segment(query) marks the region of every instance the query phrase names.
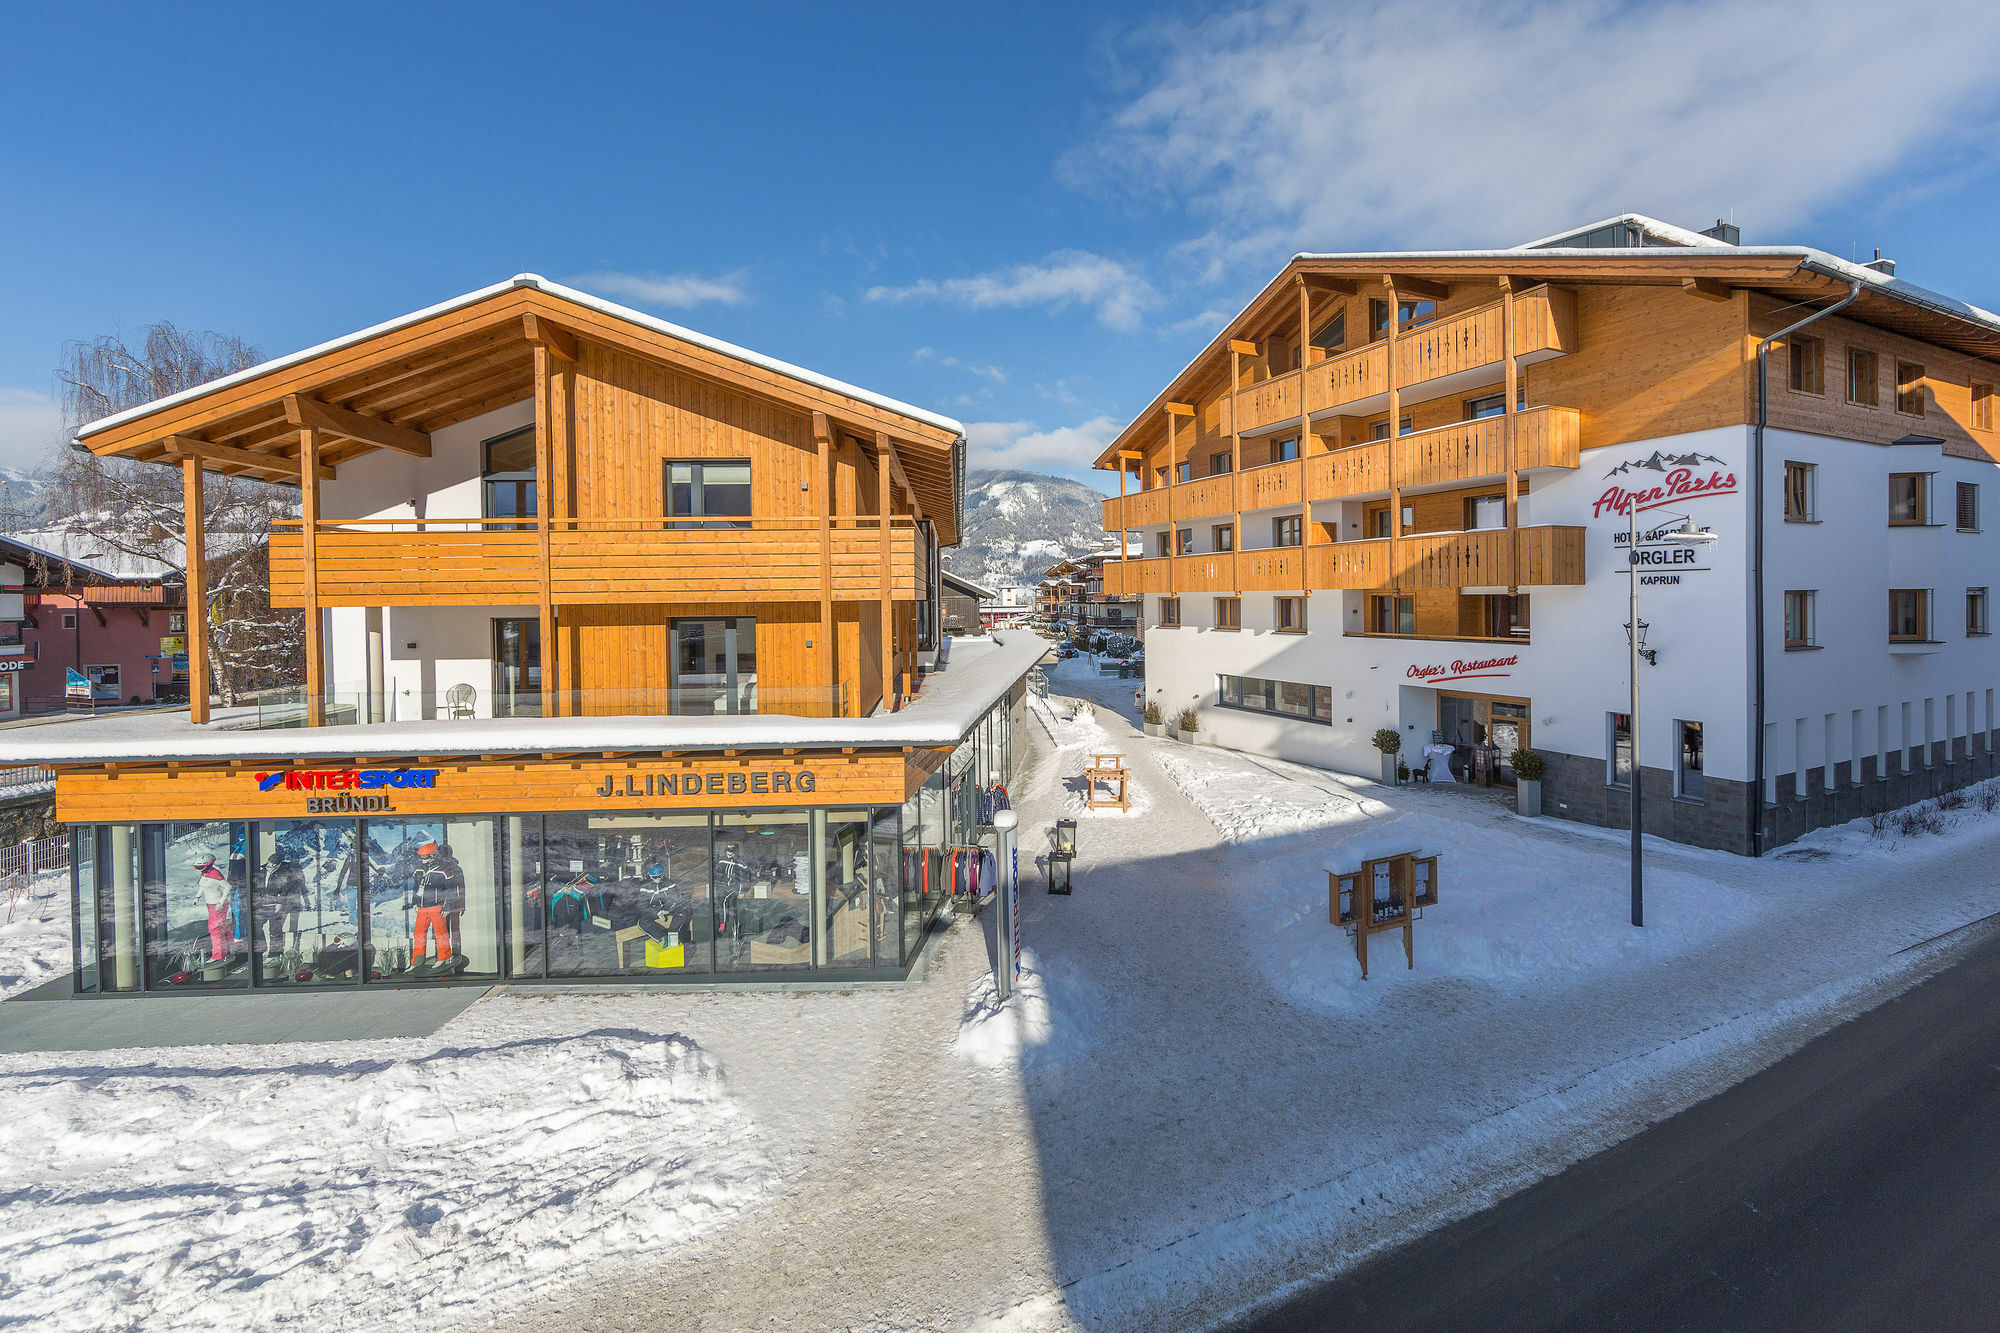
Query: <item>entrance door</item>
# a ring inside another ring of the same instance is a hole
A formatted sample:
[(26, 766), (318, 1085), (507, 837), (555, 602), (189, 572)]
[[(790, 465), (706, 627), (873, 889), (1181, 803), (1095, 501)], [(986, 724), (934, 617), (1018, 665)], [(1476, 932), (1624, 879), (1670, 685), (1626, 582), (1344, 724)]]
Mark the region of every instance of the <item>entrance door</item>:
[(1461, 782), (1475, 782), (1479, 780), (1477, 757), (1486, 742), (1486, 727), (1479, 716), (1481, 700), (1441, 693), (1439, 697), (1439, 727), (1447, 744), (1454, 745), (1455, 753), (1450, 763), (1454, 777)]
[(1512, 787), (1516, 785), (1516, 777), (1509, 761), (1514, 751), (1530, 745), (1530, 720), (1528, 707), (1522, 704), (1496, 701), (1491, 704), (1490, 738), (1495, 752), (1495, 780), (1497, 784)]
[(541, 689), (541, 648), (539, 619), (511, 618), (494, 620), (494, 656), (493, 714), (497, 717), (542, 716)]

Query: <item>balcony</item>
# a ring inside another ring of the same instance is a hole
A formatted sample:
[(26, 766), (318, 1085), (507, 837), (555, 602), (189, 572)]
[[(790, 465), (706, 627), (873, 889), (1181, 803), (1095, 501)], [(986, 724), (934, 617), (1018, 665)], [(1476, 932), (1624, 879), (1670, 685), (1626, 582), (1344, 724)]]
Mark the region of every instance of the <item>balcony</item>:
[[(1223, 429), (1251, 435), (1274, 429), (1300, 416), (1300, 391), (1307, 415), (1314, 416), (1340, 411), (1357, 416), (1385, 409), (1389, 381), (1388, 342), (1382, 340), (1228, 395)], [(1396, 342), (1396, 382), (1407, 403), (1450, 393), (1479, 375), (1487, 375), (1504, 361), (1503, 301), (1497, 301), (1399, 333)], [(1515, 297), (1514, 356), (1528, 364), (1576, 350), (1574, 294), (1564, 289), (1542, 286)]]
[[(820, 529), (814, 520), (754, 520), (744, 528), (673, 528), (665, 521), (561, 520), (549, 534), (551, 593), (556, 604), (643, 602), (706, 603), (819, 599), (821, 585)], [(540, 535), (529, 522), (472, 520), (321, 521), (316, 531), (318, 602), (325, 606), (517, 605), (540, 602)], [(880, 519), (837, 518), (829, 534), (834, 601), (875, 601), (881, 597), (883, 548)], [(304, 606), (303, 537), (298, 519), (274, 524), (269, 548), (273, 606)], [(916, 532), (908, 519), (890, 520), (891, 598), (904, 601), (921, 599)]]
[[(1105, 563), (1107, 590), (1117, 593), (1192, 594), (1311, 590), (1458, 590), (1469, 587), (1579, 586), (1584, 580), (1584, 528), (1547, 525), (1522, 528), (1412, 534), (1401, 537)], [(1510, 570), (1510, 552), (1519, 564)]]
[[(1495, 416), (1404, 435), (1394, 443), (1395, 486), (1405, 490), (1441, 489), (1505, 476), (1507, 468), (1505, 417)], [(1389, 490), (1390, 442), (1379, 441), (1309, 458), (1305, 498), (1318, 501), (1384, 494)], [(1516, 467), (1521, 472), (1555, 469), (1573, 469), (1579, 466), (1580, 414), (1572, 408), (1538, 407), (1517, 414)]]

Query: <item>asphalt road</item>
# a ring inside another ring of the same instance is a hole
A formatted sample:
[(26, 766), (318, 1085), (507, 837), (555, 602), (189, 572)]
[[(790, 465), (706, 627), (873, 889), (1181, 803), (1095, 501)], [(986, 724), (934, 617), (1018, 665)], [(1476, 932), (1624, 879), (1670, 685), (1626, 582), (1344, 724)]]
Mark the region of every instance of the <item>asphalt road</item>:
[(1544, 1182), (1235, 1327), (1241, 1330), (1317, 1329), (1412, 1330), (1979, 1330), (2000, 1328), (2000, 932), (1927, 981), (1823, 1036), (1769, 1069)]

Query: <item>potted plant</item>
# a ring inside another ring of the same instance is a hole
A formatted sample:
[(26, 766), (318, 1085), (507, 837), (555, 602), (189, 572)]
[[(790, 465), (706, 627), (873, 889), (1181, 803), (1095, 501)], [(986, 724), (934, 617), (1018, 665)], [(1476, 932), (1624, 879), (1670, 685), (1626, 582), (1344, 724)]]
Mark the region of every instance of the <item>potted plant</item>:
[(1545, 760), (1534, 749), (1518, 748), (1510, 754), (1509, 761), (1517, 782), (1517, 810), (1522, 816), (1537, 817), (1541, 814), (1541, 782), (1545, 769)]
[(1147, 700), (1142, 713), (1142, 728), (1148, 736), (1161, 736), (1165, 731), (1163, 711), (1157, 700)]
[(1398, 771), (1397, 756), (1402, 746), (1401, 734), (1392, 728), (1383, 727), (1374, 734), (1372, 742), (1382, 756), (1382, 780), (1385, 785), (1396, 785)]
[(1197, 710), (1190, 704), (1180, 710), (1176, 720), (1178, 738), (1190, 744), (1199, 744), (1199, 722)]

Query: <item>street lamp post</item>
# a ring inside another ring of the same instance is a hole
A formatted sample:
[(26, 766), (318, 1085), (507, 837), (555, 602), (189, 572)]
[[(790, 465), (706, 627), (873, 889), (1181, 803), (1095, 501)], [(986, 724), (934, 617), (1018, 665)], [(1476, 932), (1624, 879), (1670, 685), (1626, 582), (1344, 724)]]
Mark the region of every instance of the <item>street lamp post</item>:
[[(1643, 927), (1643, 822), (1639, 668), (1642, 657), (1649, 664), (1657, 664), (1657, 649), (1649, 649), (1645, 644), (1646, 623), (1639, 618), (1640, 563), (1636, 517), (1640, 507), (1635, 498), (1628, 501), (1628, 638), (1630, 679), (1628, 725), (1630, 760), (1631, 816), (1630, 877), (1631, 922), (1634, 927)], [(1678, 545), (1705, 545), (1717, 540), (1714, 533), (1700, 529), (1691, 517), (1686, 517), (1679, 528), (1660, 533), (1662, 542)]]

